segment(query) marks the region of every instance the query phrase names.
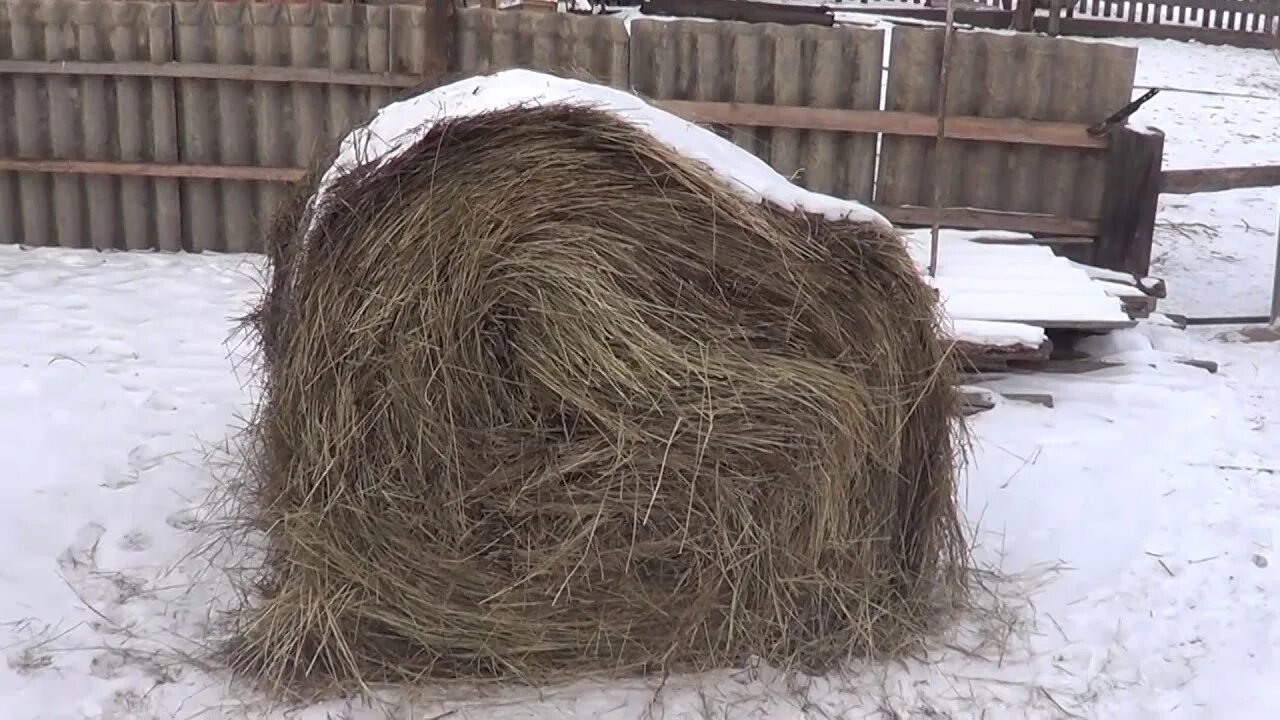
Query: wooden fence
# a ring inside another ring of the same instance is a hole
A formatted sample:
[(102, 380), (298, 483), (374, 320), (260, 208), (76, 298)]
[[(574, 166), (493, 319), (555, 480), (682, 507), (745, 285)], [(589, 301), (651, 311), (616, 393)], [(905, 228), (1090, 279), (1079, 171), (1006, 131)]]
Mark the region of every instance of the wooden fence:
[[(941, 60), (942, 31), (919, 28), (895, 29), (886, 81), (881, 65), (886, 34), (879, 29), (640, 20), (627, 27), (612, 18), (474, 9), (455, 11), (450, 1), (401, 6), (177, 2), (13, 0), (0, 5), (0, 107), (13, 107), (13, 121), (0, 126), (0, 239), (35, 245), (245, 251), (260, 249), (260, 226), (288, 181), (298, 179), (317, 151), (402, 89), (451, 76), (518, 66), (583, 77), (638, 91), (675, 113), (714, 126), (808, 188), (872, 203), (897, 223), (928, 224), (933, 193), (936, 82)], [(950, 226), (1023, 230), (1093, 245), (1084, 256), (1130, 267), (1142, 258), (1142, 231), (1111, 232), (1106, 221), (1133, 200), (1103, 193), (1113, 168), (1125, 166), (1109, 140), (1085, 131), (1129, 100), (1136, 62), (1134, 49), (1033, 36), (967, 32), (956, 37), (950, 96), (943, 221)]]
[(1055, 33), (1101, 37), (1146, 37), (1196, 41), (1265, 49), (1280, 47), (1280, 0), (1061, 0), (1051, 5), (1050, 18), (1036, 18), (1036, 30), (1051, 30)]

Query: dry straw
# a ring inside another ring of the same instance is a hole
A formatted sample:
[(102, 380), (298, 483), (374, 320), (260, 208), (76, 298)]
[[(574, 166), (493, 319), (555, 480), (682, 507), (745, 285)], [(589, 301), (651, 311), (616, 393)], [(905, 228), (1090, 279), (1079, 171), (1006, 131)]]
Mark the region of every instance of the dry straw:
[(236, 667), (278, 689), (447, 678), (553, 681), (588, 673), (622, 674), (698, 670), (738, 665), (753, 657), (781, 667), (823, 671), (853, 655), (896, 654), (920, 638), (939, 608), (960, 593), (964, 546), (954, 502), (957, 404), (933, 296), (897, 238), (887, 231), (750, 204), (714, 175), (616, 117), (593, 109), (550, 105), (440, 122), (409, 151), (376, 169), (355, 170), (335, 185), (303, 254), (304, 195), (277, 217), (270, 241), (273, 278), (252, 323), (265, 357), (265, 401), (250, 431), (253, 450), (240, 504), (270, 549), (255, 599), (238, 614), (230, 655)]

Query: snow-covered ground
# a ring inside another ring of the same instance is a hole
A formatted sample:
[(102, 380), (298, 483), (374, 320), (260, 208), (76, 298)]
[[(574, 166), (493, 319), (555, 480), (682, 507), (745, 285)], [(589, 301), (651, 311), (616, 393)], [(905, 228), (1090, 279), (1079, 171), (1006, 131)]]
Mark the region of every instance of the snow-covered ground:
[[(0, 719), (413, 718), (554, 718), (923, 717), (977, 718), (1279, 718), (1280, 606), (1280, 343), (1246, 343), (1150, 325), (1095, 341), (1094, 351), (1125, 364), (1086, 375), (1006, 379), (996, 388), (1052, 392), (1056, 408), (1010, 402), (976, 418), (964, 506), (978, 538), (977, 560), (1007, 576), (993, 585), (1000, 611), (984, 620), (964, 619), (921, 658), (884, 666), (859, 666), (832, 678), (780, 678), (761, 668), (653, 684), (643, 682), (487, 693), (477, 697), (387, 697), (384, 705), (337, 701), (300, 708), (275, 708), (203, 661), (207, 630), (230, 599), (225, 574), (192, 552), (202, 541), (194, 509), (217, 482), (219, 447), (253, 403), (237, 346), (225, 342), (257, 291), (261, 261), (246, 256), (167, 256), (0, 248), (0, 467), (8, 471), (0, 492)], [(1269, 53), (1143, 41), (1139, 82), (1261, 95), (1269, 101), (1165, 92), (1136, 119), (1167, 130), (1171, 167), (1280, 160), (1280, 67)], [(1274, 251), (1275, 191), (1166, 198), (1161, 208), (1160, 261), (1178, 310), (1258, 313), (1266, 308)], [(1180, 357), (1219, 361), (1218, 376), (1175, 361)]]
[[(1166, 133), (1165, 167), (1169, 169), (1280, 163), (1280, 53), (1162, 40), (1124, 40), (1140, 49), (1136, 84), (1204, 92), (1163, 91), (1136, 114), (1132, 122), (1156, 126)], [(1167, 309), (1195, 317), (1265, 315), (1269, 312), (1280, 202), (1280, 187), (1194, 195), (1162, 195), (1160, 203), (1153, 274), (1167, 279), (1170, 290)]]

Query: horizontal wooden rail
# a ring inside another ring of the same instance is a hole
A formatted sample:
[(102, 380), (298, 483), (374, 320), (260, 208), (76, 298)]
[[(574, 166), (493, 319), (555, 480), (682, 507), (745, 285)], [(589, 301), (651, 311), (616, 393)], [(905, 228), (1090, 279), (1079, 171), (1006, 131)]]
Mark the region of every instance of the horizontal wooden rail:
[(0, 159), (0, 171), (31, 172), (61, 174), (79, 174), (184, 179), (225, 180), (275, 182), (295, 182), (305, 177), (306, 171), (298, 168), (180, 164), (115, 162), (106, 161)]
[[(934, 137), (937, 131), (937, 120), (933, 114), (871, 110), (855, 110), (769, 105), (745, 103), (664, 100), (654, 102), (658, 107), (695, 122), (715, 124), (848, 132), (884, 133), (894, 135)], [(1063, 123), (950, 115), (947, 119), (947, 138), (1062, 147), (1101, 149), (1107, 147), (1107, 139), (1089, 136), (1086, 124)]]
[(375, 87), (412, 88), (422, 83), (424, 78), (411, 75), (338, 70), (321, 68), (177, 62), (167, 63), (66, 61), (0, 60), (0, 74), (63, 75), (162, 78), (345, 85)]
[[(101, 161), (0, 159), (0, 171), (188, 179), (271, 182), (298, 182), (306, 176), (306, 170), (299, 168), (121, 162)], [(1096, 235), (1098, 226), (1095, 220), (1082, 220), (1035, 214), (1017, 213), (969, 208), (943, 208), (942, 215), (943, 224), (955, 228), (991, 229), (1068, 236), (1082, 238)], [(927, 225), (932, 222), (933, 212), (931, 208), (915, 206), (875, 206), (877, 210), (894, 223), (909, 225)]]
[[(960, 229), (984, 229), (1083, 237), (1094, 237), (1099, 233), (1097, 220), (1074, 219), (1040, 214), (1020, 213), (961, 207), (942, 208), (941, 220), (942, 226)], [(875, 209), (895, 224), (904, 225), (929, 226), (933, 221), (933, 208), (919, 206), (887, 206), (875, 205)]]
[(1168, 170), (1163, 171), (1161, 177), (1161, 192), (1169, 194), (1189, 194), (1251, 188), (1280, 186), (1280, 165)]
[[(199, 63), (167, 63), (0, 60), (0, 74), (65, 75), (112, 77), (138, 77), (230, 81), (329, 84), (373, 87), (412, 88), (424, 81), (413, 75), (385, 74), (317, 68)], [(936, 118), (933, 114), (922, 113), (799, 107), (745, 103), (667, 100), (654, 103), (661, 108), (695, 122), (745, 126), (928, 137), (936, 135)], [(948, 119), (948, 137), (955, 139), (1091, 149), (1105, 148), (1108, 140), (1090, 136), (1082, 124), (957, 116)]]

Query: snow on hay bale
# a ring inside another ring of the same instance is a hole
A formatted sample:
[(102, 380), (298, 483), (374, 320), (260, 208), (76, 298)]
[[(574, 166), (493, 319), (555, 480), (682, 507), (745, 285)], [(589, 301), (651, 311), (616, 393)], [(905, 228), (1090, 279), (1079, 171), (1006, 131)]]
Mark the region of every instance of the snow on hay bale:
[[(953, 496), (956, 400), (933, 297), (896, 235), (865, 209), (796, 189), (726, 142), (618, 92), (528, 72), (465, 80), (390, 107), (347, 140), (330, 170), (273, 223), (270, 286), (252, 321), (265, 356), (265, 399), (251, 431), (254, 451), (242, 500), (269, 549), (258, 596), (239, 613), (231, 655), (235, 666), (276, 686), (435, 678), (511, 678), (535, 683), (596, 671), (617, 674), (734, 666), (754, 656), (777, 666), (818, 670), (855, 654), (893, 654), (919, 638), (940, 605), (958, 593), (964, 549)], [(677, 134), (703, 144), (681, 153)]]

